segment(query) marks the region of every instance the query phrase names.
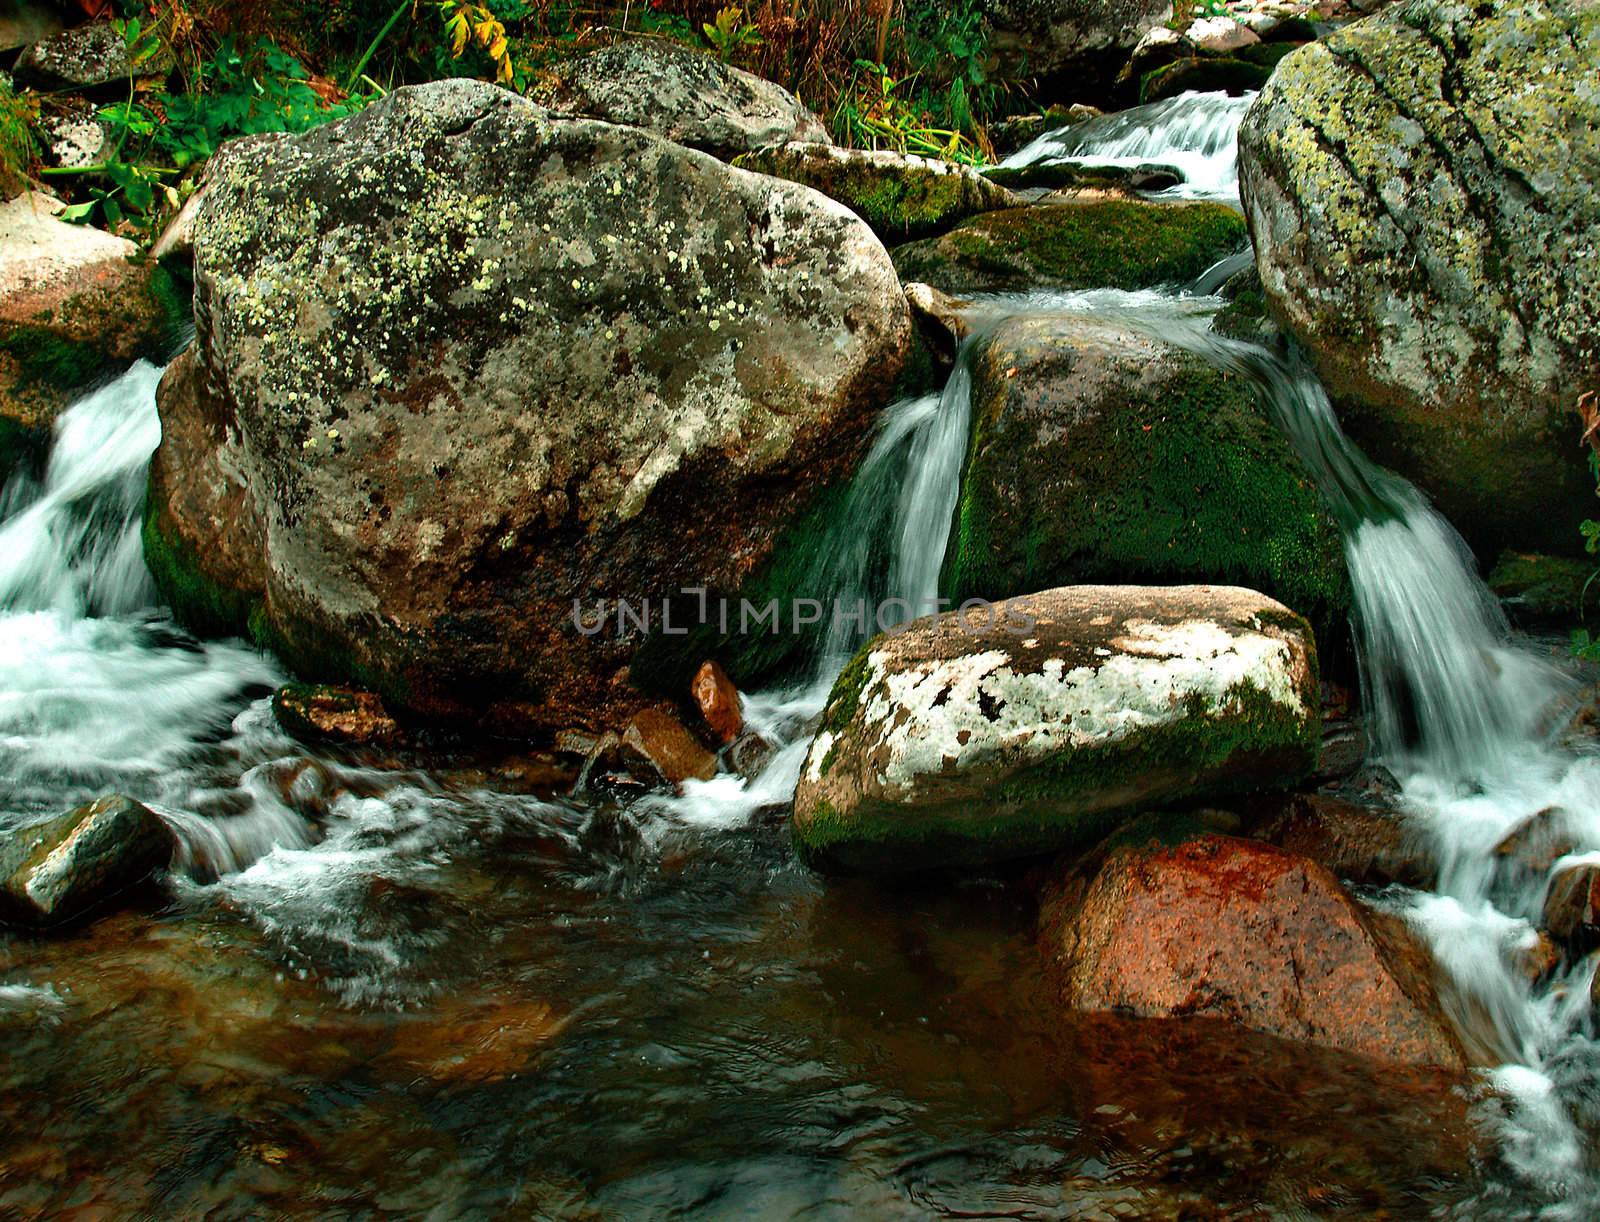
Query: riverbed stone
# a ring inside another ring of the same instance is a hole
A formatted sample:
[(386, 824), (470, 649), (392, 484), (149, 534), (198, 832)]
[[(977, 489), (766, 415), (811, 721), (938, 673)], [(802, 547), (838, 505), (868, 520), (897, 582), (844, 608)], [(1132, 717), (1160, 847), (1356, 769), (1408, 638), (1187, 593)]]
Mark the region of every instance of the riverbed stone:
[(276, 650), (304, 677), (374, 690), (395, 716), (524, 731), (622, 722), (641, 703), (623, 674), (644, 634), (617, 606), (654, 617), (663, 597), (697, 585), (734, 591), (768, 556), (781, 526), (852, 469), (908, 353), (910, 314), (884, 246), (848, 209), (800, 185), (743, 172), (635, 128), (554, 117), (529, 101), (480, 82), (448, 81), (398, 90), (359, 115), (301, 135), (258, 144), (210, 177), (194, 236), (197, 342), (161, 383), (163, 444), (153, 460), (145, 550), (158, 584), (184, 619), (225, 620)]
[(1198, 56), (1179, 59), (1145, 74), (1140, 80), (1139, 103), (1148, 104), (1172, 98), (1188, 92), (1223, 92), (1237, 96), (1261, 89), (1272, 74), (1271, 65), (1254, 63), (1237, 56)]
[(1245, 377), (1217, 369), (1199, 357), (1116, 323), (1080, 317), (1037, 317), (1004, 321), (982, 340), (972, 360), (972, 431), (941, 586), (952, 598), (1002, 598), (1072, 582), (1227, 582), (1261, 590), (1307, 616), (1326, 634), (1343, 620), (1351, 603), (1341, 536), (1318, 490)]
[(821, 143), (790, 143), (740, 155), (733, 162), (738, 167), (802, 183), (852, 208), (887, 242), (901, 242), (939, 233), (976, 214), (1018, 206), (1022, 202), (1009, 190), (967, 166), (893, 150), (847, 149)]
[(74, 400), (140, 358), (159, 362), (171, 355), (186, 325), (189, 303), (180, 285), (160, 267), (140, 258), (134, 243), (99, 230), (60, 221), (61, 202), (41, 193), (25, 193), (0, 205), (0, 483), (11, 470), (41, 462), (56, 418)]
[(0, 847), (0, 913), (30, 925), (50, 925), (78, 917), (138, 883), (169, 864), (175, 848), (173, 835), (151, 810), (129, 798), (113, 794), (49, 821), (9, 833)]
[(273, 714), (286, 732), (303, 741), (356, 745), (386, 745), (400, 737), (400, 728), (376, 694), (335, 685), (293, 683), (279, 688), (272, 697)]
[(1593, 510), (1593, 481), (1576, 450), (1578, 396), (1592, 387), (1600, 346), (1594, 319), (1600, 315), (1600, 205), (1592, 186), (1600, 174), (1600, 11), (1572, 0), (1493, 0), (1471, 8), (1438, 0), (1414, 0), (1348, 26), (1286, 58), (1247, 115), (1240, 132), (1241, 184), (1267, 298), (1279, 320), (1306, 346), (1352, 437), (1376, 459), (1416, 481), (1481, 553), (1492, 558), (1503, 546), (1571, 553), (1580, 521)]
[(687, 780), (709, 780), (717, 771), (716, 757), (670, 712), (657, 708), (647, 708), (638, 712), (630, 719), (621, 736), (620, 747), (625, 765), (638, 779), (647, 784), (664, 783), (670, 787), (677, 787)]
[(1214, 1017), (1275, 1036), (1399, 1064), (1464, 1068), (1465, 1055), (1448, 1022), (1431, 981), (1431, 958), (1401, 918), (1365, 907), (1351, 897), (1328, 870), (1304, 857), (1255, 841), (1208, 833), (1173, 842), (1127, 845), (1110, 854), (1086, 891), (1066, 884), (1041, 909), (1041, 944), (1061, 981), (1061, 1000), (1068, 1009), (1150, 1017)]
[(1600, 945), (1600, 864), (1577, 864), (1560, 869), (1552, 875), (1543, 909), (1543, 926), (1555, 940), (1575, 950), (1586, 951)]
[(1315, 647), (1306, 621), (1258, 592), (1223, 586), (1075, 586), (926, 618), (867, 643), (840, 675), (807, 756), (795, 796), (794, 833), (802, 853), (816, 863), (883, 870), (990, 861), (1091, 845), (1131, 809), (1202, 796), (1290, 784), (1314, 765), (1319, 734)]
[(634, 39), (569, 60), (546, 72), (530, 92), (534, 100), (560, 114), (643, 128), (671, 141), (726, 158), (752, 150), (795, 141), (829, 144), (830, 138), (821, 122), (783, 87), (728, 64), (711, 55), (666, 40)]
[(700, 667), (691, 683), (691, 695), (705, 723), (720, 744), (731, 743), (738, 737), (743, 726), (743, 714), (739, 693), (721, 666), (715, 660), (707, 660)]
[(1159, 203), (1120, 199), (1078, 204), (1055, 204), (985, 213), (940, 236), (897, 247), (894, 257), (902, 279), (922, 281), (950, 293), (1022, 291), (1039, 288), (1140, 288), (1191, 281), (1222, 258), (1243, 248), (1247, 239), (1243, 222), (1235, 211), (1213, 203)]

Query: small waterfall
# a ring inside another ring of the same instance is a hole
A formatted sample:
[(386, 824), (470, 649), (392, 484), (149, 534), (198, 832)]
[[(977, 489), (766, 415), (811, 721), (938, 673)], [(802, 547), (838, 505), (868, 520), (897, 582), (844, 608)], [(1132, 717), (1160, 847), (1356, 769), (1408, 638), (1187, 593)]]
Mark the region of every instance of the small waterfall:
[(153, 399), (161, 370), (141, 361), (122, 377), (91, 394), (63, 415), (57, 429), (42, 489), (32, 489), (24, 477), (8, 488), (8, 499), (16, 506), (0, 527), (0, 608), (15, 610), (52, 610), (75, 616), (126, 613), (151, 604), (154, 593), (143, 560), (138, 532), (148, 461), (161, 436)]
[[(191, 858), (215, 869), (237, 869), (278, 843), (306, 843), (310, 834), (302, 819), (264, 790), (240, 812), (236, 777), (289, 747), (287, 740), (241, 705), (247, 694), (276, 686), (283, 678), (274, 663), (254, 650), (228, 643), (198, 645), (153, 607), (154, 590), (143, 561), (140, 528), (148, 461), (161, 437), (154, 396), (161, 370), (143, 362), (69, 408), (59, 419), (43, 484), (19, 475), (6, 489), (0, 531), (0, 773), (9, 781), (0, 800), (0, 832), (116, 790), (147, 802), (172, 824)], [(235, 807), (225, 819), (194, 813), (218, 805)]]
[(1006, 168), (1059, 163), (1097, 167), (1135, 167), (1148, 164), (1171, 166), (1182, 175), (1182, 183), (1157, 194), (1162, 199), (1202, 199), (1238, 205), (1237, 129), (1255, 94), (1236, 97), (1223, 93), (1190, 93), (1093, 119), (1041, 135), (1002, 163)]
[(785, 803), (792, 797), (809, 744), (809, 727), (823, 707), (834, 680), (860, 642), (873, 633), (880, 608), (884, 625), (902, 623), (937, 610), (938, 581), (958, 496), (970, 422), (971, 379), (969, 361), (976, 335), (964, 341), (943, 391), (899, 401), (885, 410), (872, 446), (853, 480), (841, 513), (802, 586), (791, 595), (852, 607), (858, 602), (866, 609), (866, 631), (850, 618), (833, 616), (807, 676), (797, 684), (744, 696), (745, 722), (776, 748), (760, 775), (748, 780), (724, 773), (706, 782), (686, 781), (682, 796), (646, 798), (635, 808), (693, 826), (734, 826), (746, 822), (756, 811)]

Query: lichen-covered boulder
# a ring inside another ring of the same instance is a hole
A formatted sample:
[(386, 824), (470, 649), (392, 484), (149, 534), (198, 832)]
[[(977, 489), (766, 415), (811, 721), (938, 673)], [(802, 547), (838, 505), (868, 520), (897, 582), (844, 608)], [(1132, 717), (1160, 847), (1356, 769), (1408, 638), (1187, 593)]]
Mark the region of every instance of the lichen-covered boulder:
[(896, 635), (880, 635), (863, 648), (839, 677), (806, 759), (795, 797), (793, 825), (798, 846), (811, 861), (854, 868), (896, 869), (986, 861), (1088, 846), (1130, 809), (1213, 793), (1292, 783), (1315, 763), (1320, 731), (1316, 657), (1311, 631), (1303, 619), (1260, 593), (1232, 587), (1076, 586), (917, 620)]
[(1205, 834), (1121, 845), (1110, 853), (1086, 891), (1079, 893), (1070, 878), (1052, 890), (1041, 911), (1041, 943), (1061, 980), (1062, 1000), (1069, 1009), (1151, 1017), (1212, 1017), (1282, 1038), (1334, 1048), (1386, 1062), (1464, 1069), (1466, 1056), (1445, 1015), (1431, 980), (1431, 959), (1401, 918), (1365, 908), (1347, 894), (1327, 869), (1290, 851), (1229, 836)]
[(155, 813), (129, 798), (111, 795), (41, 824), (8, 833), (0, 847), (0, 916), (28, 924), (49, 925), (76, 917), (170, 864), (175, 845), (171, 832)]
[[(132, 70), (123, 33), (109, 20), (79, 26), (48, 35), (28, 47), (17, 60), (15, 74), (18, 83), (49, 91), (68, 90), (88, 91), (105, 87), (126, 86)], [(176, 63), (171, 51), (164, 42), (156, 53), (138, 65), (138, 76), (166, 75)]]
[(1268, 302), (1284, 324), (1305, 343), (1352, 436), (1376, 458), (1418, 482), (1475, 547), (1491, 557), (1502, 546), (1571, 551), (1579, 522), (1592, 508), (1593, 482), (1575, 448), (1574, 402), (1593, 382), (1600, 355), (1600, 285), (1595, 252), (1600, 249), (1600, 125), (1600, 9), (1572, 0), (1494, 0), (1474, 7), (1414, 0), (1347, 27), (1285, 59), (1247, 115), (1240, 134), (1241, 185)]
[(771, 145), (796, 141), (826, 143), (830, 139), (823, 124), (783, 87), (725, 63), (711, 55), (665, 40), (634, 39), (563, 62), (545, 74), (529, 93), (534, 100), (559, 114), (594, 119), (646, 129), (666, 139), (725, 158)]
[(922, 281), (951, 293), (1019, 291), (1037, 288), (1140, 288), (1191, 281), (1222, 258), (1245, 247), (1247, 237), (1243, 221), (1235, 211), (1214, 203), (1152, 203), (1134, 200), (1109, 200), (1079, 204), (1056, 204), (984, 213), (939, 236), (898, 247), (893, 258), (904, 281)]
[(970, 217), (988, 211), (1016, 207), (1022, 202), (1011, 192), (970, 167), (892, 150), (845, 149), (830, 144), (792, 143), (742, 155), (735, 159), (736, 166), (805, 184), (850, 207), (887, 241), (896, 242), (937, 234)]
[(62, 203), (41, 194), (24, 194), (0, 205), (0, 484), (13, 469), (38, 462), (44, 455), (56, 415), (82, 394), (139, 358), (162, 361), (173, 352), (187, 324), (188, 299), (168, 274), (150, 262), (137, 259), (137, 247), (126, 239), (57, 219)]
[(853, 466), (909, 347), (910, 314), (884, 247), (849, 210), (802, 186), (744, 172), (635, 128), (553, 117), (533, 103), (483, 83), (452, 81), (398, 90), (359, 115), (295, 137), (259, 143), (212, 174), (194, 231), (197, 343), (167, 374), (158, 396), (164, 435), (152, 467), (145, 553), (160, 587), (186, 621), (253, 633), (309, 679), (352, 683), (377, 693), (395, 716), (527, 729), (578, 724), (629, 710), (623, 668), (639, 643), (645, 603), (696, 585), (733, 589), (769, 555), (777, 529)]
[(1102, 102), (1107, 89), (1146, 33), (1171, 21), (1174, 7), (1170, 0), (985, 0), (984, 9), (990, 25), (990, 48), (996, 58), (998, 72), (1015, 79), (1041, 78), (1041, 94), (1062, 99)]
[(1109, 322), (1086, 318), (1037, 316), (1008, 319), (981, 341), (972, 361), (972, 428), (966, 465), (941, 585), (951, 597), (998, 599), (1067, 583), (1121, 581), (1232, 583), (1260, 589), (1312, 619), (1323, 630), (1343, 619), (1350, 602), (1341, 535), (1310, 475), (1271, 420), (1246, 376), (1223, 371), (1174, 345)]

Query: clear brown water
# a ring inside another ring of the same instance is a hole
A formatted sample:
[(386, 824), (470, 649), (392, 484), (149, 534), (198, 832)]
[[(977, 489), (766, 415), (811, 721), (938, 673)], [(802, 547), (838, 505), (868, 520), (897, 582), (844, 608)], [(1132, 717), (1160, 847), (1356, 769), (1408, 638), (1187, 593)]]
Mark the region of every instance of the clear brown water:
[(310, 875), (288, 899), (224, 887), (189, 888), (160, 915), (120, 914), (67, 935), (0, 942), (4, 982), (51, 987), (60, 1004), (0, 1011), (7, 1054), (0, 1076), (0, 1208), (15, 1216), (304, 1217), (661, 1217), (1422, 1217), (1470, 1204), (1485, 1188), (1474, 1169), (1466, 1097), (1451, 1085), (1204, 1024), (1070, 1020), (1054, 1004), (1035, 941), (1030, 877), (898, 882), (822, 879), (794, 863), (780, 811), (741, 830), (644, 838), (623, 813), (482, 793), (436, 795), (425, 835), (375, 820), (359, 838), (385, 849), (331, 880)]

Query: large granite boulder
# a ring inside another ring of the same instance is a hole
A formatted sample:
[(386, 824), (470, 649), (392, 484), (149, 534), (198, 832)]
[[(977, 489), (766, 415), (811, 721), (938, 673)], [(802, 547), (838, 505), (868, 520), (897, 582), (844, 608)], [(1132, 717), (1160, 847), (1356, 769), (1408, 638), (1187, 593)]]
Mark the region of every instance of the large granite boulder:
[(783, 87), (725, 63), (708, 54), (665, 40), (630, 40), (562, 63), (545, 74), (530, 92), (534, 100), (563, 115), (591, 118), (646, 129), (672, 141), (726, 158), (755, 149), (793, 141), (828, 143), (828, 132), (818, 119)]
[(1087, 582), (1219, 582), (1259, 589), (1312, 619), (1321, 631), (1343, 622), (1351, 601), (1340, 533), (1314, 483), (1244, 376), (1216, 368), (1195, 354), (1110, 321), (1068, 315), (1008, 319), (981, 341), (972, 361), (972, 433), (941, 587), (954, 598), (1002, 598), (1063, 584)]
[(164, 361), (178, 345), (188, 320), (188, 297), (163, 269), (137, 257), (137, 247), (126, 239), (60, 220), (61, 202), (40, 193), (26, 193), (0, 205), (0, 484), (14, 468), (37, 463), (45, 455), (55, 417), (78, 397), (139, 358)]
[(1069, 1009), (1149, 1017), (1218, 1017), (1273, 1036), (1335, 1048), (1382, 1061), (1462, 1069), (1467, 1059), (1434, 991), (1431, 957), (1400, 917), (1366, 908), (1351, 897), (1325, 867), (1283, 849), (1227, 835), (1174, 836), (1176, 843), (1133, 837), (1110, 852), (1087, 888), (1069, 874), (1052, 888), (1040, 914), (1042, 947), (1060, 976), (1063, 1001)]
[(1240, 134), (1242, 189), (1268, 303), (1282, 322), (1306, 344), (1353, 437), (1378, 459), (1417, 481), (1475, 546), (1491, 558), (1501, 546), (1572, 550), (1579, 521), (1593, 509), (1593, 484), (1576, 445), (1575, 400), (1593, 385), (1600, 354), (1600, 285), (1595, 253), (1600, 247), (1600, 125), (1600, 10), (1573, 0), (1496, 0), (1470, 7), (1433, 0), (1414, 0), (1352, 25), (1286, 58), (1247, 115)]
[(622, 674), (643, 629), (618, 612), (693, 586), (735, 588), (769, 553), (776, 528), (853, 465), (910, 345), (910, 315), (884, 247), (849, 210), (804, 187), (738, 170), (638, 129), (554, 117), (531, 102), (479, 82), (449, 81), (399, 90), (361, 114), (299, 136), (259, 142), (212, 174), (194, 231), (197, 343), (166, 375), (159, 397), (164, 439), (152, 466), (145, 555), (180, 617), (213, 629), (249, 630), (309, 678), (352, 682), (377, 693), (395, 715), (526, 728), (590, 720), (632, 700)]
[(795, 793), (794, 828), (798, 847), (811, 861), (853, 868), (899, 869), (994, 860), (1091, 845), (1132, 808), (1206, 795), (1292, 783), (1315, 764), (1321, 728), (1315, 647), (1306, 621), (1262, 594), (1233, 587), (1076, 586), (929, 617), (869, 642), (838, 677)]

